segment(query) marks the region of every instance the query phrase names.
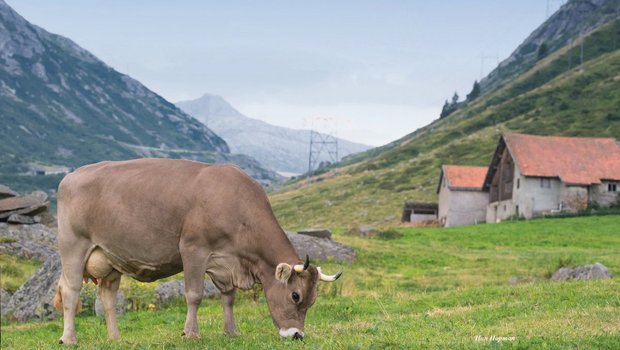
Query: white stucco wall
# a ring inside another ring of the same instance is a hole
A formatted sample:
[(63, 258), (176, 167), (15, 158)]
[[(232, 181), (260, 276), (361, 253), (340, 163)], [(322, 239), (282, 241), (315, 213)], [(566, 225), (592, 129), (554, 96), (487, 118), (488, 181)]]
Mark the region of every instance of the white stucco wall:
[(450, 190), (442, 184), (439, 195), (439, 211), (438, 218), (440, 223), (444, 223), (444, 227), (467, 225), (486, 222), (486, 209), (488, 202), (488, 192), (474, 191)]
[(435, 215), (431, 214), (422, 214), (412, 213), (410, 217), (410, 222), (416, 222), (423, 221), (436, 220), (437, 218)]
[[(603, 182), (599, 185), (591, 186), (590, 195), (590, 201), (598, 203), (603, 206), (608, 206), (617, 203), (619, 198), (620, 188), (620, 182), (601, 181)], [(617, 190), (616, 192), (610, 192), (608, 189), (608, 185), (615, 182)]]
[(438, 196), (438, 215), (437, 219), (440, 225), (442, 225), (446, 222), (449, 208), (450, 206), (450, 191), (447, 187), (446, 180), (445, 176), (444, 176), (440, 185), (440, 190)]
[(541, 177), (526, 177), (521, 174), (516, 165), (513, 182), (513, 187), (512, 198), (488, 204), (486, 212), (486, 222), (493, 223), (519, 216), (520, 217), (530, 218), (545, 211), (555, 210), (559, 210), (562, 193), (568, 193), (560, 180), (556, 178), (549, 178), (550, 187), (541, 187)]

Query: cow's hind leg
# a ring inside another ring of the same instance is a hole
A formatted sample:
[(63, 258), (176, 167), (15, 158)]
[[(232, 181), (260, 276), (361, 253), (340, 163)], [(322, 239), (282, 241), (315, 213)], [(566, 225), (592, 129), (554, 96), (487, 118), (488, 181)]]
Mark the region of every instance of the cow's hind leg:
[[(59, 341), (60, 344), (76, 344), (77, 340), (75, 332), (75, 315), (77, 311), (84, 267), (85, 258), (90, 246), (90, 242), (87, 239), (69, 234), (63, 233), (59, 235), (59, 247), (62, 270), (61, 276), (59, 282), (59, 287), (62, 303), (64, 327), (62, 336)], [(59, 227), (60, 231), (64, 228)]]
[(190, 245), (185, 245), (181, 242), (180, 248), (183, 264), (185, 287), (185, 294), (187, 306), (187, 314), (185, 326), (182, 335), (188, 338), (197, 338), (199, 335), (197, 317), (197, 311), (204, 294), (204, 281), (206, 270), (206, 265), (207, 257), (203, 250), (198, 247)]
[(105, 316), (108, 333), (108, 338), (111, 340), (115, 340), (119, 339), (119, 333), (116, 315), (117, 291), (118, 291), (121, 279), (121, 274), (114, 270), (111, 274), (104, 278), (98, 289), (99, 296), (103, 305)]
[(222, 293), (221, 296), (222, 303), (224, 315), (224, 333), (229, 336), (236, 336), (240, 334), (237, 332), (233, 312), (233, 307), (235, 295), (235, 288), (231, 291), (226, 293)]

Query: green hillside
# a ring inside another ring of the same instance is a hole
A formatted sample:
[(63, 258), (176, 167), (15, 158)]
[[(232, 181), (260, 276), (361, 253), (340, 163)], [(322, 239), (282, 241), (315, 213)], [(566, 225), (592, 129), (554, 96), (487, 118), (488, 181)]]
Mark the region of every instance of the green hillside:
[(564, 47), (539, 62), (531, 69), (500, 88), (464, 106), (456, 112), (390, 144), (355, 156), (315, 177), (311, 183), (301, 180), (288, 184), (270, 196), (278, 218), (285, 227), (295, 228), (310, 226), (352, 226), (360, 224), (396, 224), (400, 219), (400, 211), (405, 200), (436, 201), (435, 193), (440, 164), (478, 165), (487, 167), (501, 133), (510, 131), (542, 135), (620, 137), (620, 23), (619, 19), (589, 34), (585, 39), (583, 64), (579, 66), (580, 47)]

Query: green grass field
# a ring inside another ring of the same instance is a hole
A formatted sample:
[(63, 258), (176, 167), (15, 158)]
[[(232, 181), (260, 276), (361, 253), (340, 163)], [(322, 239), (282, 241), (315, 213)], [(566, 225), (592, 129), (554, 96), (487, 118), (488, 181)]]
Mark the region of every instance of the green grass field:
[[(606, 216), (507, 222), (495, 225), (483, 225), (445, 229), (397, 229), (400, 234), (388, 239), (353, 237), (337, 231), (335, 238), (356, 248), (358, 259), (351, 265), (323, 264), (328, 272), (344, 266), (345, 274), (336, 284), (321, 284), (317, 303), (309, 311), (306, 321), (306, 336), (303, 343), (280, 339), (270, 317), (263, 297), (254, 302), (249, 292), (241, 293), (236, 304), (236, 318), (242, 337), (224, 337), (220, 300), (204, 300), (199, 316), (202, 339), (185, 341), (180, 337), (185, 317), (185, 307), (178, 306), (156, 311), (131, 312), (119, 318), (122, 341), (113, 344), (107, 341), (103, 318), (83, 314), (77, 319), (80, 348), (119, 349), (229, 348), (234, 349), (324, 349), (477, 348), (620, 349), (620, 286), (616, 279), (572, 282), (551, 282), (546, 278), (559, 266), (601, 262), (617, 276), (620, 271), (620, 215)], [(61, 319), (49, 322), (20, 324), (2, 321), (2, 349), (57, 349), (56, 343), (62, 332)], [(523, 278), (525, 283), (509, 284), (511, 277)], [(492, 337), (507, 337), (515, 340), (488, 341)]]

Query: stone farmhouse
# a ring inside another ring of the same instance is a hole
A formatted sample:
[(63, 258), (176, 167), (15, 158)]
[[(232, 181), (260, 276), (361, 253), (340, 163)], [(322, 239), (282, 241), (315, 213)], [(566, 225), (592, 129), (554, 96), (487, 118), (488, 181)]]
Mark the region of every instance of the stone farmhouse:
[[(618, 193), (620, 189), (620, 147), (614, 138), (592, 138), (539, 136), (512, 133), (501, 136), (489, 168), (442, 166), (438, 189), (439, 199), (439, 221), (446, 226), (463, 225), (482, 222), (493, 223), (516, 217), (530, 218), (537, 215), (550, 214), (564, 210), (573, 211), (586, 208), (589, 203), (596, 203), (602, 206), (606, 206), (619, 202)], [(477, 195), (463, 195), (468, 190)], [(480, 216), (481, 211), (485, 213), (484, 218)], [(482, 204), (485, 194), (486, 202)]]
[(486, 219), (486, 212), (489, 201), (488, 192), (483, 191), (483, 186), (488, 168), (484, 167), (447, 165), (442, 165), (437, 192), (439, 197), (438, 208), (438, 223), (442, 226), (446, 227), (484, 223)]
[(521, 217), (528, 218), (548, 212), (585, 209), (590, 202), (605, 206), (618, 202), (618, 186), (620, 182), (620, 148), (613, 138), (552, 137), (517, 134), (508, 134), (501, 137), (490, 165), (484, 184), (484, 190), (489, 192), (489, 204), (487, 210), (487, 223), (497, 222), (512, 217)]

